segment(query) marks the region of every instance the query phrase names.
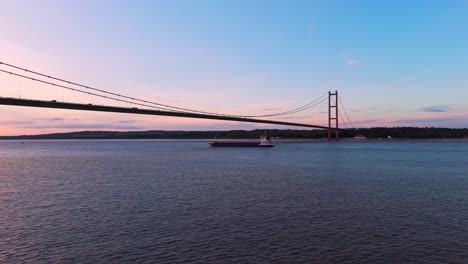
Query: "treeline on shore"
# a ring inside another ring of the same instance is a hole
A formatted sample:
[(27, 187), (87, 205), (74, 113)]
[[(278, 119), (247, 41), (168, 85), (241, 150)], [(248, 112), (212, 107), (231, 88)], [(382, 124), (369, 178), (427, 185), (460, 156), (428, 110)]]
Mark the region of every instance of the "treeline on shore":
[[(88, 131), (34, 135), (12, 136), (6, 136), (0, 137), (0, 139), (16, 140), (37, 139), (216, 139), (251, 139), (256, 138), (265, 133), (274, 138), (289, 139), (318, 139), (327, 137), (327, 130), (297, 130), (275, 129), (258, 129), (256, 130), (241, 130), (219, 131), (129, 131), (125, 132), (115, 131)], [(371, 139), (380, 138), (421, 139), (450, 138), (468, 138), (468, 129), (433, 128), (399, 127), (385, 128), (387, 127), (377, 127), (375, 128), (364, 128), (344, 130), (340, 131), (340, 137), (343, 138), (363, 137)]]

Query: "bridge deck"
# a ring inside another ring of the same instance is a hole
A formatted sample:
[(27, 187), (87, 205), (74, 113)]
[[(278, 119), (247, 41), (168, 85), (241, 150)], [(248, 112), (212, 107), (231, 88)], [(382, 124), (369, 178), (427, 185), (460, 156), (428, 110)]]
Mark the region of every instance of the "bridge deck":
[(245, 122), (269, 124), (303, 127), (317, 128), (322, 129), (328, 129), (328, 127), (324, 126), (305, 124), (288, 122), (269, 120), (246, 118), (229, 116), (219, 115), (213, 115), (193, 113), (165, 111), (134, 108), (110, 106), (86, 104), (82, 104), (61, 102), (37, 100), (21, 99), (0, 97), (0, 105), (48, 108), (77, 110), (90, 111), (104, 112), (123, 113), (149, 115), (167, 116), (191, 118), (208, 119), (219, 120)]

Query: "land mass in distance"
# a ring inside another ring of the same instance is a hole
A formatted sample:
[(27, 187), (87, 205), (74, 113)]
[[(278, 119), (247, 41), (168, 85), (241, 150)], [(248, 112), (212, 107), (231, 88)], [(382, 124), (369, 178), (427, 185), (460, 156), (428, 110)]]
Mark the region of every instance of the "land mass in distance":
[[(216, 139), (257, 139), (261, 135), (265, 133), (274, 138), (283, 139), (319, 139), (327, 137), (327, 130), (299, 130), (277, 129), (257, 129), (255, 130), (240, 130), (218, 131), (167, 131), (161, 130), (139, 131), (83, 131), (77, 132), (13, 136), (0, 136), (0, 140), (56, 139)], [(468, 138), (468, 129), (434, 128), (398, 127), (389, 128), (383, 127), (377, 127), (375, 128), (366, 128), (352, 129), (340, 131), (340, 138), (354, 138), (354, 137), (371, 139), (386, 138), (413, 139), (459, 138)]]

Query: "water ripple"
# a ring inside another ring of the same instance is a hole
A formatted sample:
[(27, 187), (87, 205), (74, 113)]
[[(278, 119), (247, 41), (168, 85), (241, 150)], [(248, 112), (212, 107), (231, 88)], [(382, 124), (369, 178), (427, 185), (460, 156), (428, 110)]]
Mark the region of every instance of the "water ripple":
[(210, 149), (204, 141), (34, 141), (23, 144), (12, 141), (0, 143), (0, 263), (465, 263), (468, 258), (468, 161), (466, 141), (383, 142), (360, 142), (281, 144), (269, 151), (258, 149)]

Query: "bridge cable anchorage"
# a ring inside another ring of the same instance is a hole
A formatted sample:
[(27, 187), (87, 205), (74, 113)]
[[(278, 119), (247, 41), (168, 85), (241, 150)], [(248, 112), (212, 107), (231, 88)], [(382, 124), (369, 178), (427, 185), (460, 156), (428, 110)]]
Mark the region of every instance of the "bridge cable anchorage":
[[(140, 99), (99, 89), (77, 83), (75, 82), (69, 81), (49, 75), (44, 74), (39, 72), (26, 69), (21, 67), (6, 63), (0, 61), (0, 65), (4, 65), (9, 67), (48, 78), (58, 81), (88, 89), (111, 95), (145, 103), (148, 104), (158, 105), (161, 109), (167, 109), (170, 111), (176, 111), (168, 109), (174, 109), (181, 110), (184, 112), (200, 113), (207, 114), (211, 114), (223, 116), (227, 116), (243, 118), (262, 117), (271, 117), (283, 115), (287, 115), (295, 113), (306, 110), (314, 106), (309, 106), (317, 101), (321, 99), (321, 97), (314, 101), (298, 108), (292, 109), (291, 110), (279, 113), (263, 115), (240, 115), (220, 114), (209, 112), (180, 107), (163, 104)], [(31, 80), (35, 80), (34, 78), (30, 78)], [(60, 88), (61, 86), (56, 85)], [(326, 96), (326, 94), (323, 95)]]
[(350, 128), (354, 128), (354, 127), (349, 117), (345, 107), (344, 106), (343, 102), (342, 104), (341, 96), (339, 99), (340, 104), (342, 107), (344, 111), (347, 118), (349, 125), (350, 123)]

